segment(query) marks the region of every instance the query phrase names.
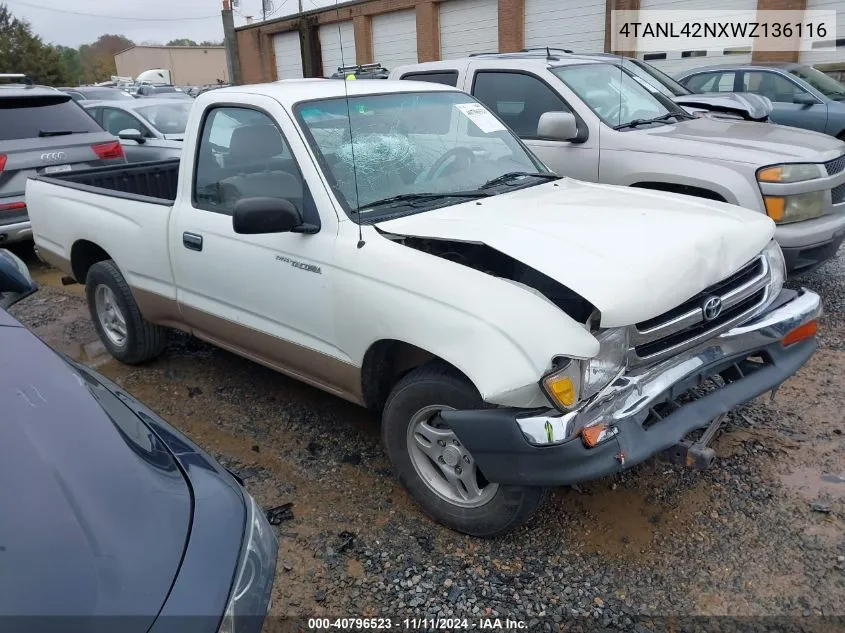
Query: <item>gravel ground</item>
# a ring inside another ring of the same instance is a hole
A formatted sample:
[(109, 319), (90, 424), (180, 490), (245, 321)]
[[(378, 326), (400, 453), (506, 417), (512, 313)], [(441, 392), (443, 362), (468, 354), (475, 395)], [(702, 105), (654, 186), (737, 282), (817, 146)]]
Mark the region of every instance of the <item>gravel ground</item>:
[[(508, 617), (540, 631), (606, 628), (641, 629), (665, 616), (786, 616), (845, 615), (845, 455), (845, 248), (836, 260), (798, 281), (822, 294), (826, 309), (820, 336), (822, 349), (803, 370), (780, 389), (773, 403), (767, 395), (733, 413), (715, 445), (719, 459), (710, 471), (694, 472), (655, 459), (622, 474), (576, 488), (559, 489), (531, 524), (501, 539), (479, 540), (453, 533), (429, 521), (394, 482), (379, 442), (378, 420), (368, 412), (228, 353), (178, 334), (162, 359), (133, 369), (110, 360), (97, 340), (78, 286), (61, 287), (58, 274), (27, 258), (43, 290), (13, 308), (13, 314), (51, 345), (90, 363), (145, 402), (236, 471), (265, 508), (292, 501), (294, 518), (279, 525), (280, 550), (272, 613), (289, 624), (301, 616), (460, 617), (475, 625), (479, 617)], [(751, 620), (737, 620), (748, 631)]]

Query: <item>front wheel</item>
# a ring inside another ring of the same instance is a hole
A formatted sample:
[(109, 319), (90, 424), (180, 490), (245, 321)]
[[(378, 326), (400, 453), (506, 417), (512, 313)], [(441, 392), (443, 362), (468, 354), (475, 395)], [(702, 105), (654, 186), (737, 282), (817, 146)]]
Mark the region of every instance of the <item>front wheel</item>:
[(428, 515), (450, 528), (473, 536), (490, 537), (502, 534), (523, 524), (532, 517), (545, 498), (545, 489), (532, 486), (501, 485), (487, 481), (469, 452), (440, 418), (439, 411), (454, 409), (480, 409), (485, 405), (476, 389), (463, 377), (453, 370), (440, 364), (429, 364), (411, 371), (392, 390), (385, 407), (382, 422), (382, 436), (390, 460), (401, 484)]

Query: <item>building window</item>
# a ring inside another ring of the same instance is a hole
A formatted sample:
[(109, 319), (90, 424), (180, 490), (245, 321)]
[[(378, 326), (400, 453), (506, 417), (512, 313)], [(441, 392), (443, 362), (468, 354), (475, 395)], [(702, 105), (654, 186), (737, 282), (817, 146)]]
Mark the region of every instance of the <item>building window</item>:
[(681, 56), (683, 58), (699, 57), (703, 57), (707, 56), (707, 50), (697, 50), (695, 51), (682, 51)]

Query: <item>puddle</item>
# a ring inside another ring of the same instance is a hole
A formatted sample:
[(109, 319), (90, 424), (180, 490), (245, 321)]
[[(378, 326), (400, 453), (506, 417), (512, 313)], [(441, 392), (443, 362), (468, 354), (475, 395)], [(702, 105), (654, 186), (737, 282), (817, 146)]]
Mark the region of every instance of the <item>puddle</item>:
[(804, 498), (812, 501), (823, 495), (829, 495), (833, 497), (845, 497), (845, 474), (824, 473), (814, 468), (799, 468), (791, 473), (781, 476), (781, 483), (786, 487), (795, 491)]

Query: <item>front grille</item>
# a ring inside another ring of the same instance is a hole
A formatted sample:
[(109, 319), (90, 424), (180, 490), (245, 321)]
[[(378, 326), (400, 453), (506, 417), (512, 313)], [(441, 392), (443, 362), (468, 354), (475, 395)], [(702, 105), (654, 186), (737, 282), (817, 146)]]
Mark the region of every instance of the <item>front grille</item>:
[(832, 200), (832, 204), (839, 204), (845, 201), (845, 183), (843, 183), (832, 189), (831, 194)]
[(824, 164), (828, 175), (831, 176), (839, 173), (845, 169), (845, 154)]
[[(731, 327), (765, 302), (768, 296), (769, 271), (767, 262), (763, 257), (760, 256), (724, 280), (713, 285), (676, 307), (659, 316), (636, 324), (632, 336), (633, 345), (629, 352), (629, 364), (635, 365), (646, 362), (654, 362)], [(723, 308), (720, 314), (712, 320), (705, 320), (703, 314), (703, 304), (713, 296), (721, 298)]]

